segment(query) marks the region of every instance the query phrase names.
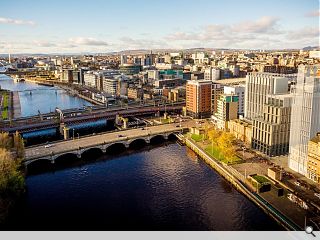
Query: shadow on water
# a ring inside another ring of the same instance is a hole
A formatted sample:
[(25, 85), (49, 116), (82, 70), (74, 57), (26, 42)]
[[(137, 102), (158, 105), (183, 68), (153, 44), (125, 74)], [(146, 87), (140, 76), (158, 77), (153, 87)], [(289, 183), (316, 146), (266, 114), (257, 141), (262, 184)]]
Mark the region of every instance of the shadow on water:
[(129, 146), (129, 149), (135, 150), (139, 150), (145, 147), (147, 143), (146, 142), (145, 140), (141, 139), (137, 139), (133, 141), (132, 141)]
[[(42, 161), (54, 167), (50, 173), (27, 177), (28, 188), (25, 197), (13, 212), (7, 224), (0, 229), (10, 230), (266, 230), (284, 230), (267, 215), (237, 191), (232, 189), (226, 181), (204, 163), (195, 159), (189, 159), (185, 151), (186, 147), (181, 147), (173, 141), (165, 141), (157, 137), (152, 144), (147, 144), (137, 141), (127, 148), (122, 144), (112, 144), (104, 155), (99, 149), (91, 149), (83, 153), (83, 158), (79, 159), (73, 155), (66, 155), (59, 158), (56, 164), (51, 165), (50, 161)], [(61, 164), (66, 168), (77, 166), (70, 170), (57, 171)], [(134, 146), (145, 146), (139, 149), (133, 149)]]
[(159, 144), (164, 142), (165, 140), (163, 136), (159, 135), (156, 136), (150, 139), (150, 144), (153, 145)]
[(106, 149), (106, 155), (113, 156), (115, 156), (125, 152), (126, 150), (126, 148), (124, 144), (120, 143), (116, 143), (114, 144), (113, 144)]
[(55, 159), (54, 163), (46, 159), (40, 159), (36, 161), (29, 164), (27, 168), (27, 175), (34, 175), (41, 174), (47, 172), (52, 172), (75, 167), (79, 167), (90, 163), (102, 161), (106, 161), (113, 160), (115, 157), (131, 155), (130, 154), (148, 151), (155, 148), (164, 146), (175, 143), (176, 139), (172, 138), (168, 138), (168, 141), (160, 138), (156, 138), (151, 144), (147, 144), (144, 140), (136, 140), (131, 143), (127, 149), (123, 143), (117, 143), (113, 144), (106, 149), (106, 153), (104, 153), (98, 148), (93, 148), (86, 151), (81, 155), (81, 158), (79, 158), (74, 154), (69, 153), (61, 156)]
[[(51, 128), (50, 133), (44, 131), (48, 131), (50, 130), (45, 130), (38, 132), (33, 132), (25, 134), (24, 138), (25, 144), (25, 146), (30, 146), (54, 141), (63, 140), (63, 136), (60, 134), (58, 129), (52, 129)], [(106, 125), (101, 125), (82, 127), (76, 127), (72, 128), (72, 126), (70, 126), (69, 135), (70, 138), (75, 138), (88, 135), (92, 135), (92, 133), (100, 133), (104, 132), (113, 131), (117, 128), (114, 127), (114, 120), (109, 120)]]

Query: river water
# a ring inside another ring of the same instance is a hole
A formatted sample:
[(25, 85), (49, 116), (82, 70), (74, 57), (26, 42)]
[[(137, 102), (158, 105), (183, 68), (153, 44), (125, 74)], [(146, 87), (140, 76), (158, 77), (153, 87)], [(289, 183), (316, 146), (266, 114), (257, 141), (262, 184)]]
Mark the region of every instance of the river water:
[[(244, 196), (238, 192), (225, 180), (201, 160), (189, 149), (174, 142), (168, 142), (152, 146), (148, 146), (138, 150), (130, 150), (117, 155), (105, 155), (98, 157), (93, 154), (89, 154), (82, 160), (76, 164), (50, 171), (27, 176), (26, 180), (27, 188), (27, 193), (9, 219), (6, 225), (0, 227), (0, 229), (23, 230), (283, 230), (278, 224)], [(37, 114), (38, 109), (42, 112), (48, 112), (57, 106), (63, 108), (76, 108), (88, 103), (81, 99), (70, 96), (63, 92), (56, 94), (53, 90), (35, 92), (32, 96), (25, 92), (20, 93), (22, 115), (27, 116)], [(12, 90), (20, 90), (34, 88), (47, 88), (29, 83), (16, 83), (2, 76), (0, 82), (2, 88)], [(72, 157), (68, 156), (63, 161), (67, 162)]]
[[(28, 82), (21, 82), (17, 83), (13, 81), (13, 79), (5, 75), (0, 75), (0, 84), (1, 88), (13, 91), (20, 91), (19, 93), (21, 108), (21, 117), (36, 115), (38, 114), (38, 110), (42, 113), (48, 113), (54, 111), (56, 107), (61, 109), (78, 108), (85, 106), (90, 106), (90, 103), (80, 98), (69, 95), (64, 91), (61, 91), (61, 89), (54, 87), (50, 87), (38, 85), (34, 83)], [(24, 91), (30, 89), (39, 89), (31, 93), (30, 95), (30, 91)]]
[(232, 186), (188, 149), (175, 143), (167, 143), (160, 145), (146, 148), (139, 151), (134, 151), (116, 156), (103, 156), (97, 161), (89, 157), (89, 162), (61, 170), (28, 176), (26, 180), (28, 188), (27, 195), (16, 214), (12, 216), (7, 228), (11, 229), (40, 230), (282, 230), (277, 224), (261, 210), (244, 196), (235, 190)]

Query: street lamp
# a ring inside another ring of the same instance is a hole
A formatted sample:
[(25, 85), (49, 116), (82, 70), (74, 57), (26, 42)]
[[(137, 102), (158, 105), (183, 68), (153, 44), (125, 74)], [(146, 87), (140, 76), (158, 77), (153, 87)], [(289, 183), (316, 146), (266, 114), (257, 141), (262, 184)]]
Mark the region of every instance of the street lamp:
[(243, 153), (243, 157), (244, 159), (244, 155), (246, 148), (245, 147), (242, 147)]

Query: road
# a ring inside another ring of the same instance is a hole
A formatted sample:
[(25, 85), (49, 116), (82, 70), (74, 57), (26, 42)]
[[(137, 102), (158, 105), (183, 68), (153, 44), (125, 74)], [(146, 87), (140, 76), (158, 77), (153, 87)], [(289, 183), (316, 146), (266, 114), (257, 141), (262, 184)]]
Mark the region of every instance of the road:
[[(159, 133), (170, 132), (175, 130), (180, 129), (179, 123), (174, 123), (170, 124), (160, 125), (146, 127), (144, 129), (140, 128), (131, 129), (99, 134), (90, 136), (86, 136), (81, 138), (76, 138), (72, 140), (53, 142), (51, 147), (46, 148), (45, 144), (26, 148), (25, 153), (25, 159), (27, 160), (39, 158), (45, 156), (51, 155), (53, 151), (53, 153), (57, 153), (64, 152), (73, 151), (80, 148), (86, 148), (94, 145), (98, 145), (108, 143), (115, 142), (119, 140), (129, 140), (127, 139), (142, 137), (150, 135), (155, 135)], [(192, 125), (193, 121), (189, 120), (181, 123), (181, 127), (188, 127)], [(121, 135), (121, 137), (118, 136)]]

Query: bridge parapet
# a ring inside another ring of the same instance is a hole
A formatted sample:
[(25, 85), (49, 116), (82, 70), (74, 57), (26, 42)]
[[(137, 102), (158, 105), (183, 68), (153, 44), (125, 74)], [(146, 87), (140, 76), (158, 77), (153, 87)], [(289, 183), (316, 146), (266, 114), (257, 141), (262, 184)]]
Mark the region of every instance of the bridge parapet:
[[(95, 137), (99, 138), (96, 142), (92, 143), (86, 143), (81, 145), (81, 143), (78, 139), (74, 140), (71, 140), (59, 143), (61, 149), (60, 151), (58, 147), (56, 148), (53, 147), (52, 151), (48, 151), (43, 153), (37, 153), (42, 152), (40, 148), (44, 146), (39, 146), (34, 149), (32, 147), (26, 149), (27, 153), (24, 162), (26, 166), (35, 161), (42, 160), (48, 160), (54, 162), (57, 158), (67, 154), (73, 154), (79, 158), (83, 155), (83, 153), (91, 149), (101, 149), (102, 153), (106, 153), (109, 147), (115, 144), (123, 144), (127, 148), (129, 148), (131, 143), (139, 139), (144, 141), (148, 144), (150, 143), (151, 139), (157, 136), (162, 136), (166, 140), (168, 139), (170, 134), (179, 133), (184, 128), (173, 128), (165, 129), (158, 130), (151, 132), (144, 130), (140, 130), (139, 134), (131, 137), (126, 137), (123, 135), (122, 137), (116, 136), (108, 139), (108, 134), (97, 136)], [(101, 137), (104, 137), (103, 141), (98, 141)], [(61, 148), (62, 145), (65, 145), (65, 147)], [(112, 134), (115, 135), (115, 133)]]

